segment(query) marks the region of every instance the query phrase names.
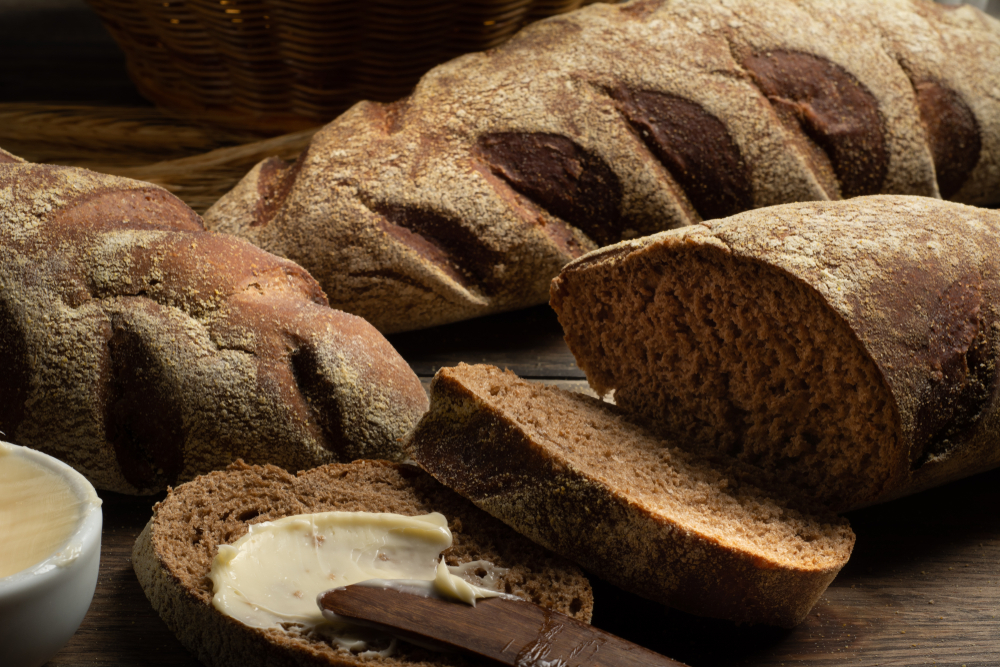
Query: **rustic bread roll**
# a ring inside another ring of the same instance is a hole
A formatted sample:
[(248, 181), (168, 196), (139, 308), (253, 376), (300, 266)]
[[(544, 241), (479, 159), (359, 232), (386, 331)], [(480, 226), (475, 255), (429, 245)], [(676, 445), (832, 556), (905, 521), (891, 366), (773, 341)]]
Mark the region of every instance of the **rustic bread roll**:
[(977, 204), (1000, 202), (1000, 23), (970, 7), (946, 7), (924, 0), (640, 0), (622, 5), (599, 4), (529, 26), (501, 48), (456, 59), (427, 73), (410, 97), (390, 105), (362, 102), (320, 131), (293, 166), (273, 158), (260, 164), (205, 214), (208, 228), (232, 233), (303, 265), (319, 280), (334, 306), (363, 316), (384, 332), (412, 329), (544, 302), (548, 283), (567, 262), (599, 246), (767, 205), (885, 193), (939, 196)]
[(150, 493), (203, 472), (223, 467), (238, 457), (297, 470), (332, 461), (401, 456), (398, 441), (426, 410), (426, 396), (415, 375), (384, 338), (363, 319), (330, 309), (319, 285), (300, 267), (230, 236), (204, 232), (200, 218), (177, 198), (150, 184), (70, 168), (14, 163), (0, 165), (0, 401), (0, 429), (7, 439), (55, 455), (77, 468), (99, 488), (127, 493)]
[(681, 451), (645, 429), (626, 420), (621, 410), (593, 398), (525, 381), (491, 366), (461, 366), (439, 370), (432, 385), (430, 409), (407, 442), (412, 457), (432, 475), (526, 536), (634, 593), (693, 613), (745, 622), (793, 626), (802, 620), (846, 562), (855, 538), (846, 521), (832, 517), (818, 518), (800, 513), (739, 479)]
[(996, 392), (1000, 335), (1000, 213), (918, 197), (876, 196), (835, 203), (796, 204), (764, 209), (616, 245), (572, 262), (552, 284), (552, 300), (570, 347), (593, 388), (602, 395), (613, 391), (617, 405), (648, 420), (680, 445), (712, 456), (731, 456), (774, 473), (833, 509), (846, 510), (899, 496), (1000, 465), (1000, 411)]
[(225, 471), (208, 474), (172, 490), (165, 500), (156, 505), (154, 515), (137, 540), (133, 552), (133, 566), (146, 595), (172, 632), (206, 665), (240, 667), (259, 665), (336, 665), (421, 666), (473, 664), (454, 654), (441, 654), (400, 643), (393, 657), (371, 659), (343, 650), (335, 650), (326, 640), (296, 629), (253, 629), (215, 610), (211, 605), (212, 581), (207, 577), (218, 545), (232, 543), (248, 531), (248, 525), (297, 514), (330, 511), (369, 511), (416, 515), (437, 511), (447, 516), (455, 543), (444, 555), (449, 565), (484, 559), (509, 570), (501, 579), (505, 591), (589, 623), (594, 600), (588, 581), (576, 567), (516, 534), (415, 467), (380, 461), (360, 461), (347, 465), (329, 465), (293, 476), (273, 466), (251, 467), (238, 462)]

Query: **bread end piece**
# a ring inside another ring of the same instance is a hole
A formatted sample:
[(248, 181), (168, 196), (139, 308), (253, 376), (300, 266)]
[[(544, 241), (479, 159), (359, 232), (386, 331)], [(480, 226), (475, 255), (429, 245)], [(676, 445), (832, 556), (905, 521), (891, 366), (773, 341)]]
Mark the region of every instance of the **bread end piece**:
[(839, 202), (816, 202), (772, 207), (620, 244), (570, 263), (552, 284), (551, 302), (565, 331), (567, 343), (598, 394), (614, 393), (616, 403), (628, 412), (649, 421), (683, 447), (707, 455), (734, 458), (777, 475), (832, 510), (845, 510), (887, 500), (998, 465), (1000, 326), (996, 314), (1000, 296), (1000, 219), (995, 212), (922, 197), (874, 196)]
[(411, 456), (432, 475), (529, 538), (573, 560), (607, 580), (637, 594), (698, 615), (790, 627), (800, 622), (848, 559), (855, 539), (846, 521), (830, 517), (819, 519), (806, 516), (667, 444), (643, 428), (626, 420), (618, 409), (595, 399), (518, 379), (514, 374), (486, 366), (461, 366), (439, 370), (432, 386), (431, 407), (408, 441)]

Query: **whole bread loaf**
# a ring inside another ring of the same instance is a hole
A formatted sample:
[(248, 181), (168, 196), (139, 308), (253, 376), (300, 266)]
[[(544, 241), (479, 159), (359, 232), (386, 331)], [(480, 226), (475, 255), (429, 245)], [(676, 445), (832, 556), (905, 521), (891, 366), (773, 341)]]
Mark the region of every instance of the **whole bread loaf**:
[(590, 397), (522, 380), (493, 366), (461, 366), (439, 370), (432, 384), (430, 409), (408, 441), (411, 456), (428, 472), (516, 530), (633, 593), (694, 613), (743, 622), (793, 626), (802, 620), (846, 562), (855, 538), (845, 520), (801, 514), (786, 502), (742, 481), (741, 475), (689, 455), (644, 428), (627, 420), (620, 409)]
[(1000, 201), (1000, 23), (969, 6), (947, 7), (923, 0), (639, 0), (621, 5), (598, 4), (529, 26), (501, 48), (458, 58), (427, 73), (410, 97), (390, 105), (362, 102), (317, 133), (306, 152), (291, 166), (273, 158), (261, 163), (205, 214), (208, 228), (232, 233), (303, 265), (319, 280), (334, 306), (363, 316), (384, 332), (413, 329), (546, 301), (549, 282), (567, 262), (599, 246), (768, 205), (879, 194), (914, 194), (982, 204)]
[(307, 632), (299, 627), (254, 629), (218, 612), (212, 605), (212, 581), (207, 577), (218, 545), (232, 543), (246, 533), (249, 525), (297, 514), (331, 511), (391, 512), (406, 515), (440, 512), (448, 519), (455, 543), (444, 555), (449, 566), (483, 559), (508, 570), (501, 579), (502, 590), (589, 623), (593, 607), (593, 595), (587, 579), (575, 566), (522, 537), (437, 482), (416, 467), (380, 461), (359, 461), (345, 465), (334, 464), (292, 475), (273, 466), (255, 467), (238, 462), (225, 471), (208, 474), (172, 490), (155, 508), (155, 513), (135, 543), (132, 560), (138, 578), (151, 603), (180, 641), (205, 664), (214, 667), (241, 667), (281, 665), (363, 665), (383, 667), (420, 667), (459, 666), (473, 664), (456, 654), (442, 654), (401, 643), (392, 656), (375, 658), (332, 647), (320, 634)]
[(657, 431), (681, 445), (710, 456), (731, 457), (770, 472), (833, 509), (843, 510), (886, 500), (1000, 465), (1000, 406), (996, 392), (1000, 352), (1000, 213), (921, 197), (875, 196), (840, 202), (795, 204), (754, 211), (605, 248), (570, 264), (552, 284), (552, 300), (570, 347), (597, 393), (613, 393), (618, 406), (653, 423)]
[(358, 317), (330, 309), (319, 285), (300, 267), (233, 237), (204, 231), (201, 219), (178, 199), (153, 185), (71, 168), (12, 162), (0, 164), (0, 430), (8, 440), (60, 457), (86, 475), (98, 488), (128, 493), (151, 493), (197, 474), (224, 467), (237, 458), (298, 470), (341, 459), (401, 457), (398, 440), (413, 426), (427, 406), (426, 394), (406, 363), (374, 328)]

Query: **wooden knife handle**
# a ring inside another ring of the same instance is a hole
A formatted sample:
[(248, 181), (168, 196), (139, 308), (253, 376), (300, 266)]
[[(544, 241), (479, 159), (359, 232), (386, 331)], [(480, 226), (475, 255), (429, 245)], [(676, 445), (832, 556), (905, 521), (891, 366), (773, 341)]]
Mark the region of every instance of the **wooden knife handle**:
[(325, 592), (319, 599), (320, 607), (341, 616), (384, 628), (401, 637), (414, 639), (425, 644), (429, 640), (495, 660), (502, 664), (520, 667), (547, 665), (554, 667), (684, 667), (683, 664), (584, 623), (532, 603), (502, 598), (479, 599), (475, 607), (460, 602), (418, 596), (390, 589), (362, 586), (349, 586)]

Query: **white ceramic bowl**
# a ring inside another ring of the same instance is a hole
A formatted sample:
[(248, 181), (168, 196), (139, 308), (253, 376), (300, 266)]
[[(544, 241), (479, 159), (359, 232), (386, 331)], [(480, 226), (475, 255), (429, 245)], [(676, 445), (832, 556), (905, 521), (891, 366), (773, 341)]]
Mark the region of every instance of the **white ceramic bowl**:
[(101, 502), (91, 484), (79, 473), (64, 463), (37, 451), (0, 442), (0, 447), (16, 455), (27, 457), (61, 477), (82, 502), (81, 518), (75, 530), (64, 545), (42, 561), (21, 571), (0, 579), (0, 664), (4, 667), (37, 667), (49, 660), (74, 634), (85, 616), (92, 600), (98, 575), (102, 526)]

